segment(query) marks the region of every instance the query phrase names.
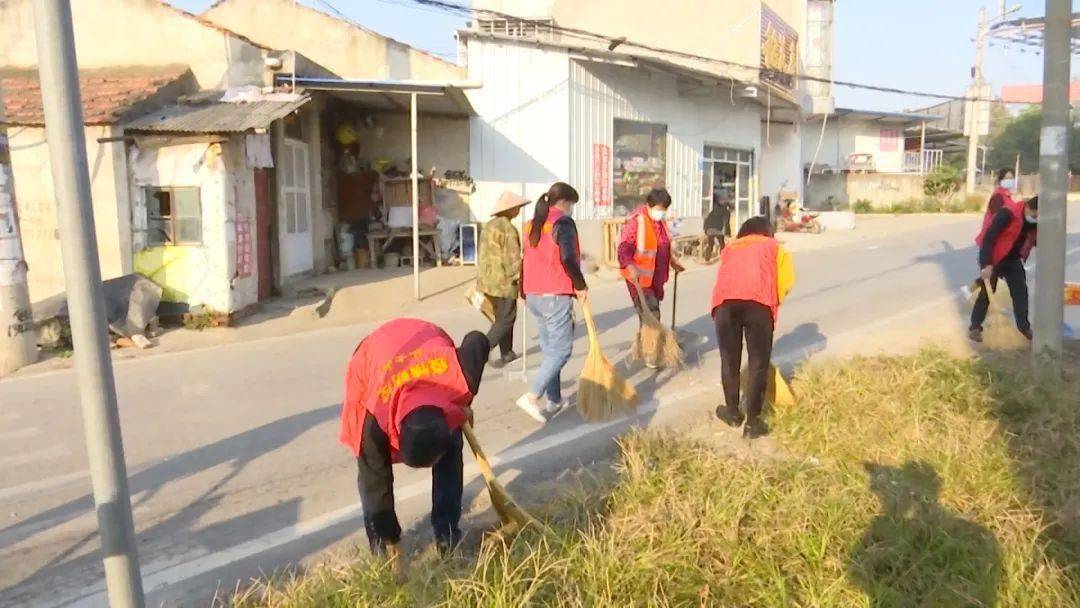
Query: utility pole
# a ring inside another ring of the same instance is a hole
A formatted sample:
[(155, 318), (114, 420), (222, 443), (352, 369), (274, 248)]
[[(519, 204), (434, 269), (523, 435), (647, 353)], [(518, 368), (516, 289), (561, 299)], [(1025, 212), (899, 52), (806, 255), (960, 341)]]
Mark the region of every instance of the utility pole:
[(144, 598), (137, 554), (109, 344), (91, 197), (70, 0), (33, 0), (34, 18), (40, 81), (55, 196), (82, 415), (99, 530), (109, 604), (113, 608), (143, 608)]
[(27, 265), (23, 256), (13, 171), (10, 158), (10, 149), (4, 124), (5, 116), (2, 90), (0, 90), (0, 377), (8, 374), (37, 360), (36, 337), (33, 327), (27, 279)]
[(1064, 318), (1063, 286), (1065, 277), (1066, 204), (1069, 139), (1071, 128), (1069, 97), (1071, 52), (1071, 9), (1069, 0), (1046, 0), (1044, 43), (1044, 72), (1040, 153), (1039, 239), (1035, 285), (1034, 336), (1034, 351), (1037, 356), (1044, 356), (1056, 377), (1060, 377)]
[(966, 194), (974, 193), (976, 186), (976, 171), (978, 162), (979, 130), (982, 107), (982, 101), (974, 101), (981, 97), (983, 84), (982, 71), (986, 34), (986, 11), (984, 6), (979, 9), (979, 17), (976, 41), (976, 61), (972, 71), (973, 85), (969, 97), (973, 99), (968, 102), (966, 116), (969, 137), (968, 146), (966, 185)]

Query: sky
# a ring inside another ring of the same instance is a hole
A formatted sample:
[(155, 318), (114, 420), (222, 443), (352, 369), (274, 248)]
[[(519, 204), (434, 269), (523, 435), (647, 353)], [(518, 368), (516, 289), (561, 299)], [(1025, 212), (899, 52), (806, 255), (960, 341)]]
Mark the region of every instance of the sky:
[[(836, 5), (835, 78), (839, 80), (961, 96), (970, 82), (970, 70), (975, 58), (975, 36), (979, 6), (985, 6), (991, 18), (999, 12), (997, 0), (838, 0)], [(452, 60), (457, 56), (453, 32), (465, 24), (462, 18), (403, 0), (300, 0), (306, 4), (325, 9), (319, 2), (328, 2), (356, 22), (368, 28)], [(1002, 45), (991, 39), (984, 61), (984, 78), (993, 85), (996, 94), (1002, 84), (1038, 83), (1042, 76), (1042, 57), (1029, 48)], [(850, 108), (895, 111), (929, 106), (940, 100), (837, 87), (835, 91), (837, 106)], [(1044, 7), (1043, 0), (1022, 0), (1023, 8), (1014, 16), (1040, 16)], [(203, 11), (212, 0), (170, 0), (174, 5), (193, 12)], [(1074, 59), (1073, 76), (1080, 72)], [(1080, 0), (1073, 0), (1073, 11), (1077, 10)], [(1009, 7), (1019, 4), (1016, 0), (1009, 0)], [(685, 2), (718, 0), (675, 0)], [(580, 0), (593, 2), (614, 0)]]

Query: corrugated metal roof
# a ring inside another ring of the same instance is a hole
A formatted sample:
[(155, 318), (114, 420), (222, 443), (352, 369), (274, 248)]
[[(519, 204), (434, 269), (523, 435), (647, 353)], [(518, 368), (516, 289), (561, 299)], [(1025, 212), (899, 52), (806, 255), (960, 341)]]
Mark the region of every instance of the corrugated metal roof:
[(226, 133), (268, 128), (273, 121), (283, 118), (309, 101), (311, 97), (303, 96), (293, 100), (260, 100), (245, 102), (225, 102), (219, 101), (196, 103), (181, 103), (163, 108), (131, 121), (124, 125), (127, 131), (187, 133)]

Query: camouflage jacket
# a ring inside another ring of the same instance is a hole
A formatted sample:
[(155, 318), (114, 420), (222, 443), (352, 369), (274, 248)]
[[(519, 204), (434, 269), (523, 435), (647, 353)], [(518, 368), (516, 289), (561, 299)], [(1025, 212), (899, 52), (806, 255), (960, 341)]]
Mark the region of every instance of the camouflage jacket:
[(518, 231), (508, 218), (497, 216), (484, 225), (480, 238), (478, 268), (477, 289), (490, 296), (505, 298), (518, 298), (520, 293), (520, 277), (522, 265), (521, 243)]

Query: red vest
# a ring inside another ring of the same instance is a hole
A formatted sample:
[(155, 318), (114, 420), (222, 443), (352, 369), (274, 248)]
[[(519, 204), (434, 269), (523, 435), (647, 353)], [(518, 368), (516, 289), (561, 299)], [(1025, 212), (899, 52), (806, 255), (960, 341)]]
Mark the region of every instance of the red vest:
[(365, 338), (350, 359), (345, 377), (346, 393), (341, 416), (340, 441), (357, 456), (360, 452), (364, 419), (369, 411), (389, 438), (393, 461), (398, 463), (399, 434), (402, 420), (416, 408), (426, 405), (436, 406), (442, 410), (451, 429), (460, 428), (466, 419), (462, 408), (470, 405), (474, 396), (470, 391), (458, 361), (456, 348), (451, 338), (437, 326), (423, 320), (400, 318), (385, 323)]
[[(524, 230), (524, 248), (522, 290), (525, 295), (574, 295), (573, 284), (562, 263), (558, 246), (552, 235), (554, 223), (564, 215), (559, 209), (552, 207), (544, 224), (538, 244), (534, 247), (529, 239), (532, 222), (527, 223)], [(574, 249), (581, 251), (576, 243)]]
[[(1022, 234), (1024, 222), (1024, 203), (1020, 201), (1015, 201), (1010, 197), (1006, 197), (1003, 209), (1007, 209), (1012, 216), (1009, 224), (998, 236), (994, 244), (991, 256), (991, 263), (996, 266), (1005, 258), (1015, 245), (1017, 240)], [(1020, 256), (1022, 260), (1026, 261), (1030, 254), (1031, 249), (1035, 246), (1035, 234), (1032, 230), (1020, 250)], [(983, 226), (975, 240), (976, 244), (981, 247), (985, 238), (986, 233), (993, 221), (993, 215), (988, 213), (984, 219)]]
[(777, 280), (778, 243), (774, 238), (758, 235), (752, 235), (736, 239), (726, 246), (722, 252), (713, 292), (710, 312), (727, 300), (739, 300), (754, 301), (769, 307), (775, 320), (778, 314), (779, 302)]

